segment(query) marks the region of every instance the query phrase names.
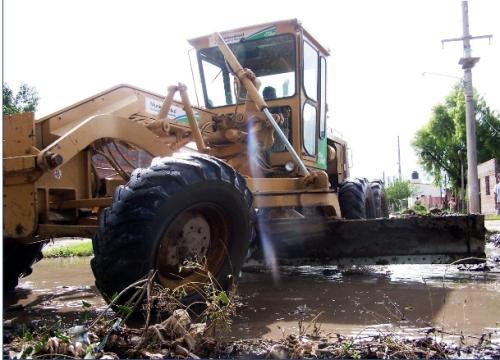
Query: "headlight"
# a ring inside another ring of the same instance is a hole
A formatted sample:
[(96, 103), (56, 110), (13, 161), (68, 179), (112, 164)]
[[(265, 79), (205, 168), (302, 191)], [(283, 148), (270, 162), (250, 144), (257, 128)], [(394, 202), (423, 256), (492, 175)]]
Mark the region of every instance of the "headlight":
[(296, 166), (294, 162), (290, 160), (285, 163), (285, 169), (287, 172), (291, 172), (294, 171)]

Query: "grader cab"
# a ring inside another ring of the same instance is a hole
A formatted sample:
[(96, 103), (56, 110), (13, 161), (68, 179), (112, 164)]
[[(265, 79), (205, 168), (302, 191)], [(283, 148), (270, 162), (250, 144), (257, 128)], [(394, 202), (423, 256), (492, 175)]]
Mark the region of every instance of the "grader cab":
[[(383, 185), (380, 181), (349, 179), (346, 142), (331, 136), (327, 126), (327, 51), (295, 19), (245, 28), (190, 40), (196, 50), (204, 105), (192, 106), (184, 85), (170, 86), (166, 97), (127, 85), (117, 86), (38, 120), (31, 114), (4, 117), (4, 285), (15, 288), (18, 276), (29, 274), (32, 263), (38, 259), (43, 242), (52, 237), (71, 236), (93, 237), (94, 258), (91, 263), (98, 288), (109, 297), (156, 268), (158, 282), (167, 287), (202, 281), (207, 275), (183, 266), (186, 261), (201, 261), (222, 286), (227, 286), (248, 259), (267, 260), (267, 264), (343, 264), (448, 263), (458, 259), (484, 256), (484, 218), (480, 215), (389, 219)], [(186, 295), (186, 302), (197, 298), (194, 290)]]

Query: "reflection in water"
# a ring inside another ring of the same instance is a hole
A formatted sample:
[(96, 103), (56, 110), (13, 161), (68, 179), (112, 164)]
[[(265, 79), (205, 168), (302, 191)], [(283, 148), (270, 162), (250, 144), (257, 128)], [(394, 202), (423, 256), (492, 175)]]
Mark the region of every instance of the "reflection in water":
[[(8, 310), (4, 312), (4, 320), (14, 319), (18, 322), (27, 322), (34, 319), (46, 319), (54, 322), (56, 315), (60, 315), (68, 322), (78, 319), (83, 308), (82, 300), (92, 304), (95, 311), (101, 311), (105, 306), (105, 302), (94, 285), (94, 280), (90, 265), (90, 257), (73, 257), (71, 258), (52, 258), (44, 259), (33, 266), (33, 272), (30, 276), (20, 279), (19, 285), (13, 293), (4, 293), (4, 306)], [(9, 311), (9, 307), (15, 307), (15, 311)]]
[[(266, 266), (270, 269), (275, 283), (278, 283), (279, 279), (279, 274), (277, 258), (273, 247), (268, 237), (268, 232), (264, 223), (260, 221), (260, 216), (257, 217), (259, 224), (259, 232), (258, 236), (260, 241), (264, 256)], [(247, 153), (248, 151), (250, 169), (253, 178), (256, 180), (262, 176), (261, 172), (253, 158), (253, 157), (258, 155), (259, 151), (259, 147), (256, 136), (256, 127), (251, 118), (248, 121)]]
[(273, 279), (274, 283), (278, 284), (280, 279), (279, 270), (276, 254), (274, 249), (268, 237), (267, 225), (263, 222), (262, 222), (260, 217), (258, 217), (259, 227), (260, 231), (259, 232), (259, 237), (265, 260), (265, 263), (268, 269), (270, 269)]

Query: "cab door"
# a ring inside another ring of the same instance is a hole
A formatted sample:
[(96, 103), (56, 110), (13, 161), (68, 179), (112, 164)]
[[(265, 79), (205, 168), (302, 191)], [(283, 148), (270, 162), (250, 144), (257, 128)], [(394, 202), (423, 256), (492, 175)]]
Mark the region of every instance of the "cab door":
[(307, 165), (326, 170), (327, 164), (326, 114), (327, 110), (326, 101), (326, 60), (325, 56), (321, 54), (313, 44), (304, 39), (302, 45), (303, 55), (302, 70), (303, 90), (301, 134), (302, 136), (302, 155)]

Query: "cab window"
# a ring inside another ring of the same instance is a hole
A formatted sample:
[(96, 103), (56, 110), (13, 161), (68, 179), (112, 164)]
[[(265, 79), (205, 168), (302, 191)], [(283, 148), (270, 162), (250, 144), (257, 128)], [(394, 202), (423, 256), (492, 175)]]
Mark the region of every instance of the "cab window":
[[(261, 81), (261, 92), (267, 100), (289, 97), (295, 95), (295, 70), (296, 66), (295, 55), (295, 38), (289, 34), (284, 34), (256, 40), (244, 40), (229, 46), (239, 61), (243, 68), (250, 68)], [(236, 96), (234, 86), (234, 77), (230, 72), (223, 56), (218, 47), (201, 49), (198, 53), (206, 106), (211, 108), (236, 104), (237, 97), (239, 102), (244, 102), (245, 97), (241, 88), (239, 96)]]
[(317, 101), (318, 83), (318, 54), (316, 50), (308, 43), (304, 41), (304, 66), (303, 73), (304, 83), (304, 87), (307, 97), (312, 100)]
[(326, 134), (326, 59), (323, 57), (321, 57), (320, 62), (321, 75), (320, 86), (320, 121), (320, 138), (323, 139)]
[(316, 127), (317, 119), (317, 112), (316, 107), (308, 102), (304, 104), (303, 113), (303, 139), (304, 149), (307, 155), (314, 156), (316, 155), (316, 133), (317, 125)]
[(205, 84), (206, 90), (209, 95), (206, 101), (209, 108), (222, 104), (229, 104), (233, 103), (233, 92), (230, 90), (231, 86), (225, 86), (225, 83), (231, 83), (233, 81), (233, 75), (230, 74), (226, 68), (222, 68), (206, 60), (201, 61), (205, 78)]
[(307, 41), (303, 41), (303, 86), (307, 100), (303, 106), (302, 113), (302, 129), (303, 151), (307, 156), (315, 157), (317, 153), (317, 140), (318, 136), (317, 132), (318, 110), (318, 85), (319, 63), (319, 56), (317, 51)]

